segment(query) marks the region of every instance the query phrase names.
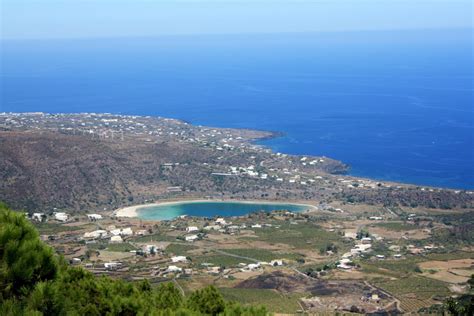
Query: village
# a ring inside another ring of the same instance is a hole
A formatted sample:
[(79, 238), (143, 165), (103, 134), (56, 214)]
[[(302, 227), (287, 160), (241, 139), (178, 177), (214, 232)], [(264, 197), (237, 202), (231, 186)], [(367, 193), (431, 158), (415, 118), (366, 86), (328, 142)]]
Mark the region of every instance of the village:
[[(469, 242), (453, 245), (438, 237), (440, 232), (449, 229), (436, 212), (422, 211), (407, 213), (402, 210), (371, 206), (335, 204), (320, 205), (311, 212), (293, 213), (283, 210), (269, 213), (257, 212), (239, 217), (216, 217), (212, 218), (192, 217), (184, 215), (168, 221), (147, 221), (136, 218), (118, 218), (114, 212), (72, 214), (57, 212), (25, 214), (39, 229), (42, 239), (49, 243), (73, 265), (81, 266), (96, 274), (104, 274), (131, 280), (149, 279), (154, 283), (175, 282), (184, 293), (207, 284), (214, 284), (230, 297), (257, 289), (265, 290), (269, 297), (257, 301), (262, 304), (269, 304), (277, 294), (290, 300), (290, 305), (275, 306), (275, 312), (290, 312), (327, 309), (331, 310), (368, 312), (383, 311), (414, 311), (439, 303), (436, 293), (461, 293), (468, 290), (466, 283), (473, 272), (473, 253)], [(408, 277), (421, 283), (398, 288)], [(421, 296), (414, 288), (427, 287)], [(344, 300), (336, 299), (340, 293), (345, 293)]]

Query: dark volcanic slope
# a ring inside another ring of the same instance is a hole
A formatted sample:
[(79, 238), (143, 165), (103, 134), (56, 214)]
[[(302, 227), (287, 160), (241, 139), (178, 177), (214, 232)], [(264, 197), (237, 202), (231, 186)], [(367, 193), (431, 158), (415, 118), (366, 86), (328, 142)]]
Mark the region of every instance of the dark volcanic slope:
[[(215, 195), (219, 196), (236, 194), (240, 197), (259, 198), (264, 194), (275, 198), (275, 193), (268, 195), (269, 190), (277, 189), (283, 196), (285, 192), (295, 198), (300, 193), (298, 189), (289, 189), (288, 185), (278, 183), (279, 187), (261, 185), (260, 178), (242, 177), (223, 177), (211, 175), (216, 171), (226, 171), (230, 162), (248, 164), (248, 155), (245, 151), (233, 154), (224, 159), (221, 152), (211, 148), (201, 147), (181, 142), (148, 142), (138, 138), (131, 138), (123, 141), (94, 139), (89, 136), (81, 136), (49, 132), (16, 131), (0, 132), (0, 201), (4, 201), (16, 208), (51, 211), (55, 208), (73, 210), (112, 209), (132, 203), (139, 203), (154, 199), (180, 195), (195, 196)], [(168, 192), (171, 186), (181, 186), (180, 192)], [(322, 166), (323, 170), (334, 163), (328, 159), (328, 165)], [(172, 163), (171, 167), (165, 165)]]
[(80, 209), (90, 206), (94, 208), (100, 205), (120, 205), (137, 191), (137, 187), (146, 186), (148, 191), (159, 193), (166, 185), (160, 185), (160, 165), (174, 158), (177, 160), (186, 154), (186, 148), (181, 147), (179, 151), (167, 144), (156, 144), (145, 146), (130, 141), (126, 147), (116, 143), (95, 140), (85, 137), (47, 133), (39, 134), (27, 132), (0, 132), (0, 172), (3, 180), (0, 184), (1, 199), (16, 207), (23, 207), (30, 209), (53, 206)]
[(347, 166), (340, 162), (324, 157), (296, 156), (279, 154), (252, 144), (252, 140), (271, 136), (268, 132), (229, 129), (195, 126), (176, 120), (160, 118), (121, 116), (102, 114), (0, 114), (0, 199), (15, 208), (51, 212), (55, 208), (67, 210), (109, 210), (127, 205), (173, 197), (204, 197), (254, 199), (309, 200), (329, 203), (336, 200), (352, 203), (383, 204), (391, 206), (423, 206), (437, 208), (472, 208), (474, 204), (474, 193), (469, 191), (456, 191), (379, 182), (372, 180), (339, 175), (347, 170)]

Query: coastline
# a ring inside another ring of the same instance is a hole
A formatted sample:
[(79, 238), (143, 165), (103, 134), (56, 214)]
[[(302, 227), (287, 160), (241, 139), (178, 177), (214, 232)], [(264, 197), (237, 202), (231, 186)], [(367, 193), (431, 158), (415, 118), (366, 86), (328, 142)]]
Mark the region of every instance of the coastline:
[(158, 202), (143, 204), (135, 205), (117, 209), (113, 211), (113, 215), (117, 217), (128, 218), (138, 218), (138, 209), (159, 206), (173, 205), (185, 203), (204, 203), (202, 202), (211, 203), (231, 203), (231, 202), (243, 204), (252, 204), (256, 203), (261, 204), (289, 204), (307, 207), (312, 210), (317, 210), (317, 207), (314, 205), (302, 203), (287, 201), (279, 201), (257, 200), (245, 200), (225, 199), (221, 200), (209, 199), (198, 199), (188, 200), (185, 199), (173, 201), (165, 200), (162, 202)]

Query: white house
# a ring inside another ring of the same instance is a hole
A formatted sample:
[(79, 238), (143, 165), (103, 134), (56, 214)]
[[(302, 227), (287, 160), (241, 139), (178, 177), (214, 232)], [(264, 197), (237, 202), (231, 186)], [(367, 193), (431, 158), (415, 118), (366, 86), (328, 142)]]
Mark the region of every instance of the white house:
[(221, 225), (225, 225), (227, 224), (224, 218), (217, 218), (215, 222), (216, 224)]
[(381, 220), (384, 218), (377, 216), (372, 216), (368, 218), (371, 220)]
[(99, 220), (103, 218), (102, 215), (98, 214), (87, 214), (88, 219), (91, 221), (95, 221)]
[(260, 263), (250, 263), (252, 264), (248, 264), (247, 267), (250, 270), (255, 270), (259, 268), (260, 268)]
[(190, 236), (185, 236), (185, 241), (193, 242), (194, 241), (198, 239), (199, 238), (198, 235), (188, 235)]
[(44, 219), (42, 218), (46, 216), (45, 215), (44, 213), (33, 213), (32, 217), (32, 221), (33, 220), (40, 222)]
[(183, 269), (174, 265), (170, 265), (170, 267), (169, 265), (166, 271), (169, 272), (175, 273), (177, 272), (181, 272), (182, 270)]
[(59, 221), (64, 222), (68, 220), (68, 214), (67, 214), (63, 212), (55, 212), (54, 215), (56, 220)]
[(369, 237), (363, 237), (361, 240), (362, 244), (370, 244), (372, 241), (373, 240)]
[(121, 231), (120, 235), (125, 236), (129, 236), (133, 235), (133, 230), (129, 227), (125, 228), (124, 227)]
[(260, 228), (263, 226), (259, 224), (255, 224), (250, 227), (255, 228)]
[(112, 236), (110, 239), (110, 243), (122, 243), (123, 241), (122, 237), (118, 235), (116, 236)]
[(338, 268), (348, 270), (348, 269), (352, 269), (354, 267), (351, 265), (352, 261), (350, 259), (346, 258), (345, 259), (341, 259), (339, 264), (337, 266)]
[(186, 232), (195, 232), (199, 231), (199, 228), (195, 226), (190, 226), (186, 228)]
[(114, 270), (120, 267), (121, 267), (122, 264), (119, 262), (107, 262), (109, 263), (104, 263), (104, 266), (106, 270)]
[(88, 232), (84, 233), (83, 237), (89, 239), (93, 239), (105, 237), (107, 235), (107, 231), (103, 230), (95, 230), (97, 231)]
[(282, 266), (283, 264), (283, 260), (279, 259), (278, 260), (274, 260), (270, 261), (270, 265), (273, 266)]
[(184, 256), (174, 256), (176, 257), (172, 257), (171, 260), (174, 263), (183, 262), (187, 262), (187, 258)]

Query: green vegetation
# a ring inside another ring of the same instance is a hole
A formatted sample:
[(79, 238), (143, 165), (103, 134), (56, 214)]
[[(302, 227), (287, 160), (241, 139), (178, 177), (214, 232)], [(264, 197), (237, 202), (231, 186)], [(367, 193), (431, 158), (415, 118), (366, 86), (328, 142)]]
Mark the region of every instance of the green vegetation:
[(240, 263), (253, 263), (253, 261), (247, 260), (242, 258), (238, 258), (222, 254), (211, 254), (203, 256), (195, 257), (192, 258), (193, 262), (194, 263), (200, 265), (198, 264), (208, 263), (216, 266), (227, 267), (237, 266)]
[(301, 293), (297, 293), (285, 295), (274, 290), (266, 289), (257, 289), (235, 288), (220, 288), (219, 291), (221, 292), (225, 299), (238, 302), (245, 305), (256, 306), (263, 304), (267, 305), (271, 312), (280, 313), (294, 313), (301, 308), (298, 302), (299, 299), (305, 295)]
[(419, 228), (415, 225), (402, 222), (387, 222), (385, 223), (380, 223), (376, 224), (376, 226), (385, 228), (386, 229), (396, 231), (405, 231), (417, 229)]
[(221, 249), (221, 251), (232, 254), (257, 260), (262, 261), (270, 262), (271, 260), (280, 259), (284, 258), (294, 260), (301, 258), (301, 256), (297, 254), (291, 253), (280, 253), (264, 249)]
[(166, 252), (171, 254), (178, 255), (187, 255), (187, 252), (191, 250), (197, 249), (197, 247), (191, 245), (187, 245), (183, 244), (171, 243), (173, 244), (168, 245), (166, 249)]
[(186, 299), (172, 283), (166, 283), (154, 288), (147, 280), (133, 283), (104, 277), (97, 278), (86, 270), (67, 266), (64, 261), (54, 254), (51, 248), (40, 241), (37, 231), (21, 214), (8, 210), (4, 205), (0, 205), (0, 315), (168, 315), (267, 315), (264, 307), (246, 307), (226, 301), (215, 287), (208, 287), (194, 292)]
[(152, 234), (154, 235), (149, 235), (136, 238), (133, 239), (134, 242), (145, 243), (145, 242), (160, 241), (168, 241), (173, 242), (171, 241), (176, 241), (176, 237), (162, 234)]
[(35, 227), (39, 232), (40, 234), (49, 235), (56, 234), (62, 232), (69, 231), (73, 231), (83, 229), (87, 225), (79, 226), (71, 226), (54, 223), (42, 222), (44, 223), (35, 223)]
[(446, 283), (436, 280), (428, 278), (415, 276), (409, 276), (411, 277), (402, 278), (394, 280), (389, 279), (377, 280), (373, 280), (372, 283), (386, 290), (390, 293), (398, 297), (410, 294), (411, 295), (415, 295), (417, 299), (428, 299), (434, 296), (446, 296), (450, 293)]
[(319, 249), (329, 244), (335, 244), (339, 249), (344, 248), (343, 239), (335, 232), (329, 232), (313, 224), (303, 224), (293, 225), (288, 223), (284, 223), (278, 228), (273, 228), (255, 229), (255, 233), (259, 236), (259, 240), (265, 241), (272, 244), (287, 244), (299, 249)]
[(112, 243), (108, 243), (104, 241), (104, 242), (91, 243), (87, 245), (87, 248), (91, 250), (106, 250), (116, 252), (128, 252), (133, 250), (137, 250), (137, 248), (131, 244), (126, 242), (127, 243), (118, 243), (114, 244)]

